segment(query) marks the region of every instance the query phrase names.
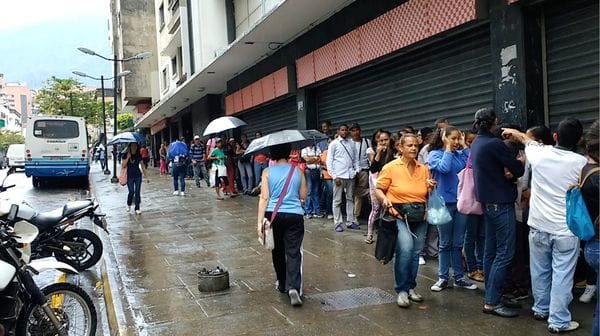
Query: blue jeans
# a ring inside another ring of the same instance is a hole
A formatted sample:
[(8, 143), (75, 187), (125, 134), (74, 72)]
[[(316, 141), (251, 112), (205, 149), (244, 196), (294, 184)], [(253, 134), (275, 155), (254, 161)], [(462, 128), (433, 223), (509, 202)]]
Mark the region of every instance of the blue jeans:
[(572, 293), (573, 279), (579, 251), (579, 239), (574, 236), (559, 236), (530, 228), (529, 238), (530, 258), (530, 266), (534, 303), (532, 310), (537, 313), (549, 316), (548, 320), (549, 326), (561, 329), (567, 328), (571, 319), (569, 307), (573, 297)]
[(133, 202), (135, 205), (134, 209), (139, 211), (141, 200), (141, 189), (142, 177), (141, 176), (137, 177), (128, 177), (127, 182), (128, 191), (127, 202), (127, 206), (131, 206)]
[(406, 223), (398, 219), (396, 222), (398, 229), (398, 238), (396, 248), (394, 265), (395, 287), (397, 293), (403, 291), (407, 292), (416, 287), (416, 278), (419, 266), (419, 254), (423, 247), (425, 240), (427, 229), (427, 221), (410, 223), (410, 232), (407, 227)]
[(260, 184), (261, 180), (262, 172), (264, 169), (268, 168), (268, 161), (267, 161), (263, 163), (253, 163), (254, 170), (255, 186), (257, 186)]
[(332, 203), (333, 199), (333, 180), (331, 179), (324, 179), (323, 182), (323, 191), (321, 195), (324, 199), (324, 201), (325, 211), (327, 215), (333, 215)]
[(193, 166), (193, 170), (195, 181), (196, 186), (199, 187), (201, 186), (201, 179), (205, 180), (207, 185), (209, 185), (209, 177), (205, 164), (206, 163), (202, 161), (198, 161), (195, 166), (194, 164)]
[(514, 203), (491, 203), (487, 204), (483, 204), (485, 225), (485, 246), (483, 267), (485, 275), (485, 304), (494, 306), (500, 303), (506, 274), (507, 270), (511, 264), (514, 253), (516, 238), (516, 220)]
[[(597, 239), (593, 239), (585, 243), (586, 244), (584, 252), (585, 258), (589, 266), (593, 269), (597, 271), (600, 266), (600, 243)], [(596, 306), (594, 315), (593, 324), (592, 335), (599, 335), (600, 331), (599, 327), (600, 317), (600, 301), (597, 293), (596, 298)], [(597, 290), (600, 289), (600, 277), (596, 277), (596, 286)]]
[(178, 184), (178, 180), (181, 187), (181, 191), (184, 192), (185, 190), (185, 179), (187, 171), (187, 165), (179, 167), (174, 164), (173, 163), (172, 171), (174, 192), (179, 190)]
[(321, 181), (320, 176), (316, 175), (315, 177), (312, 177), (311, 170), (306, 168), (305, 172), (305, 176), (307, 184), (308, 195), (307, 196), (307, 201), (305, 205), (306, 214), (311, 214), (320, 215), (320, 208), (319, 199), (320, 195)]
[(450, 266), (453, 270), (453, 275), (456, 280), (464, 278), (464, 272), (462, 264), (462, 258), (461, 253), (464, 241), (465, 231), (465, 224), (466, 216), (458, 212), (456, 205), (456, 203), (445, 203), (453, 219), (448, 223), (437, 226), (439, 238), (439, 278), (445, 280), (449, 280), (449, 272)]
[(483, 215), (465, 215), (466, 224), (465, 227), (464, 252), (467, 268), (467, 272), (473, 272), (479, 270), (483, 270), (483, 265), (485, 238), (485, 228)]

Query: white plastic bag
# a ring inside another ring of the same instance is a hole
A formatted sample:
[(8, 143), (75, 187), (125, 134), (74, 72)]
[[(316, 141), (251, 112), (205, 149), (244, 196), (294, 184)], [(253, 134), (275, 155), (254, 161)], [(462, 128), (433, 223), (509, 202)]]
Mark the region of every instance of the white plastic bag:
[(436, 225), (442, 225), (448, 223), (452, 221), (452, 217), (449, 212), (442, 197), (438, 193), (436, 188), (429, 193), (429, 197), (427, 207), (427, 220), (429, 224)]
[(259, 242), (265, 249), (272, 250), (274, 249), (274, 238), (272, 229), (271, 224), (268, 219), (264, 218), (263, 217), (262, 235), (258, 238)]

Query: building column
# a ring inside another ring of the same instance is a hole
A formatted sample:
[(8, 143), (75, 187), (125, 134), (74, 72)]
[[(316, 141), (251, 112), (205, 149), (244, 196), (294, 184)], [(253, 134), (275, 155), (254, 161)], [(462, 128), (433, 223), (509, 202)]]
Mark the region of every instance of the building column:
[(492, 67), (494, 92), (494, 108), (500, 121), (505, 124), (514, 124), (526, 127), (542, 124), (543, 119), (543, 101), (541, 65), (541, 28), (538, 19), (540, 15), (517, 4), (508, 5), (506, 0), (490, 0), (490, 19)]

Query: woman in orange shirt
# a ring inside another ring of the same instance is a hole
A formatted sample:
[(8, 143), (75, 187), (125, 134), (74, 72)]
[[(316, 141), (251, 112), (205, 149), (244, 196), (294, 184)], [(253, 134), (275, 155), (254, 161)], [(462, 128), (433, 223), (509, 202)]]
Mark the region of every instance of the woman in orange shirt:
[(383, 208), (396, 215), (396, 223), (398, 230), (394, 267), (395, 281), (395, 289), (398, 294), (397, 303), (400, 307), (406, 308), (410, 306), (410, 301), (419, 302), (424, 300), (415, 290), (419, 263), (419, 253), (423, 247), (427, 230), (427, 223), (425, 219), (426, 204), (429, 190), (435, 186), (435, 181), (430, 178), (429, 171), (427, 167), (416, 160), (420, 148), (415, 134), (404, 134), (395, 146), (400, 156), (384, 166), (378, 176), (375, 193)]

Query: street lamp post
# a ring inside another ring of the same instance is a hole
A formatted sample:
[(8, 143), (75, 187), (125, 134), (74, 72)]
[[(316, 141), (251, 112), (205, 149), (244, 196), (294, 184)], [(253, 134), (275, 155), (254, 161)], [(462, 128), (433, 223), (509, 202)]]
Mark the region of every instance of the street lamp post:
[[(153, 55), (151, 52), (143, 52), (129, 58), (119, 59), (115, 54), (113, 58), (109, 58), (96, 53), (95, 51), (83, 47), (79, 47), (78, 50), (82, 52), (93, 56), (97, 56), (103, 59), (113, 62), (114, 84), (114, 100), (113, 104), (114, 108), (113, 115), (114, 120), (113, 131), (115, 136), (117, 133), (117, 101), (118, 79), (118, 62), (127, 62), (133, 60), (139, 60), (147, 58)], [(117, 183), (119, 179), (116, 174), (117, 149), (116, 146), (113, 146), (113, 175), (111, 179), (111, 183)]]
[[(114, 78), (106, 78), (102, 75), (98, 78), (87, 74), (80, 71), (71, 71), (76, 75), (89, 78), (96, 80), (101, 80), (102, 107), (103, 129), (103, 135), (104, 133), (103, 142), (104, 150), (107, 151), (107, 134), (106, 121), (105, 100), (105, 96), (104, 79), (109, 80)], [(117, 74), (115, 78), (123, 77), (128, 75), (132, 72), (127, 70)], [(104, 172), (105, 175), (110, 175), (111, 172), (108, 168), (108, 161), (107, 163)]]

